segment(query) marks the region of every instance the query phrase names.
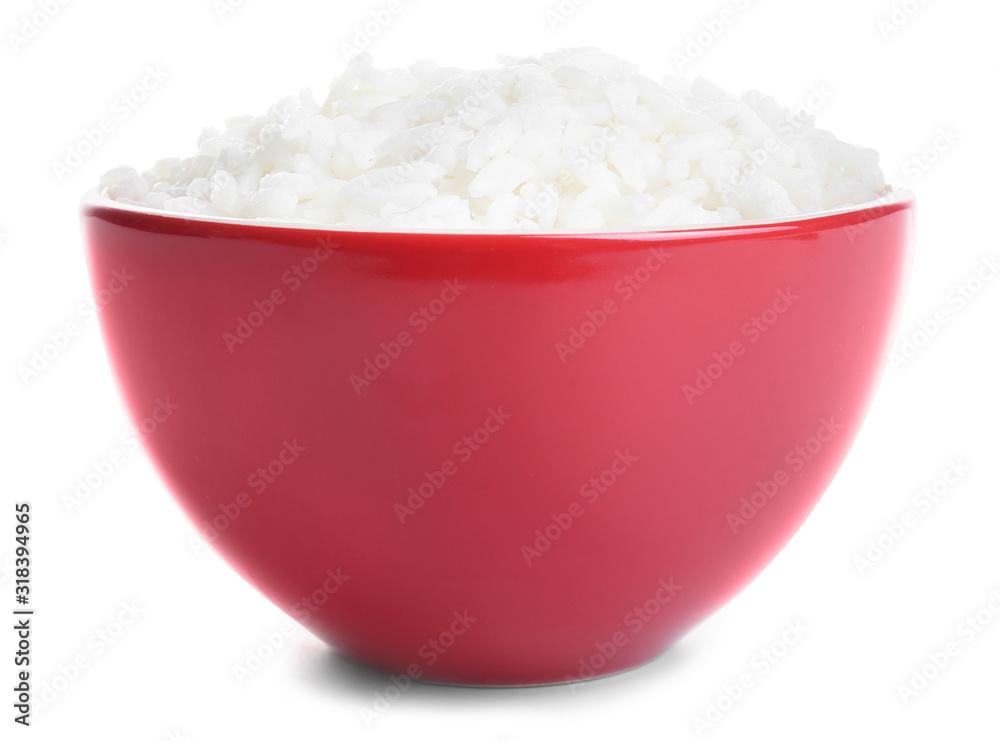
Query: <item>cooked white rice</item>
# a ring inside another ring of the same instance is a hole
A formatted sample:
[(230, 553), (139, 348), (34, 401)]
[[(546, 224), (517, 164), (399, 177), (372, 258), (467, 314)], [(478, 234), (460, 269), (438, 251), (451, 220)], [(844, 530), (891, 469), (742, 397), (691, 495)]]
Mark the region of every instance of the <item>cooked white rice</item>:
[(772, 98), (751, 91), (738, 98), (703, 79), (660, 84), (638, 74), (637, 67), (595, 49), (569, 49), (530, 58), (500, 58), (498, 68), (475, 71), (441, 67), (429, 60), (403, 70), (376, 69), (369, 54), (353, 59), (320, 106), (308, 91), (281, 100), (261, 116), (239, 116), (201, 133), (196, 156), (161, 160), (143, 174), (123, 165), (100, 179), (104, 194), (118, 201), (172, 212), (251, 219), (283, 219), (374, 229), (591, 229), (721, 223), (813, 213), (871, 201), (887, 192), (876, 151), (847, 144), (813, 125), (813, 116), (781, 108)]

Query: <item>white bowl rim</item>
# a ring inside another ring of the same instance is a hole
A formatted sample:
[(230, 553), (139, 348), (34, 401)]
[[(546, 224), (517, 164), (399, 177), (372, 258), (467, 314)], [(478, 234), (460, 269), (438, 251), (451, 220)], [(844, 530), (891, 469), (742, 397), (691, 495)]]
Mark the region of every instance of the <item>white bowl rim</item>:
[[(915, 196), (909, 188), (892, 189), (885, 195), (867, 202), (838, 208), (772, 219), (758, 219), (723, 223), (662, 226), (615, 227), (600, 229), (467, 229), (361, 228), (354, 225), (338, 225), (298, 220), (262, 218), (251, 219), (182, 213), (119, 202), (106, 196), (98, 186), (84, 194), (80, 204), (81, 209), (105, 208), (167, 219), (268, 228), (299, 229), (337, 233), (380, 235), (497, 235), (510, 236), (517, 235), (534, 237), (635, 235), (669, 233), (736, 230), (747, 228), (791, 225), (854, 213), (862, 214), (869, 210), (877, 212), (895, 205), (915, 201)], [(862, 216), (857, 223), (866, 220)]]

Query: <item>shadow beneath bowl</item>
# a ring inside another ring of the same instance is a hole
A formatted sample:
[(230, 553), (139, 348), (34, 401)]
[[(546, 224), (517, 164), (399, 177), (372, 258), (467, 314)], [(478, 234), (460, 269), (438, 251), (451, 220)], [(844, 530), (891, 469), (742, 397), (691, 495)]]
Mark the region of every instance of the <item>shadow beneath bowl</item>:
[(647, 685), (685, 669), (698, 653), (697, 642), (685, 637), (659, 656), (647, 663), (614, 675), (573, 683), (509, 687), (453, 685), (414, 681), (397, 698), (394, 685), (389, 675), (360, 664), (334, 648), (320, 644), (303, 651), (299, 663), (300, 676), (306, 682), (321, 690), (332, 690), (355, 698), (363, 709), (380, 715), (376, 695), (385, 698), (387, 688), (392, 699), (387, 703), (388, 710), (398, 702), (420, 702), (429, 707), (443, 706), (454, 707), (457, 702), (470, 707), (488, 707), (509, 703), (568, 706), (582, 701), (589, 702), (597, 695), (611, 697), (633, 692), (640, 684)]

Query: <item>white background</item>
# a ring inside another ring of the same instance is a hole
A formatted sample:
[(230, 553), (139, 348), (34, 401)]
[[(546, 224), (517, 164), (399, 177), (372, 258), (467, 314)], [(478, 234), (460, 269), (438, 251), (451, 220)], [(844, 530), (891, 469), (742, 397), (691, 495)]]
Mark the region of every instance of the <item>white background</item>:
[[(11, 38), (44, 3), (6, 0), (0, 13), (3, 166), (0, 181), (0, 276), (3, 507), (0, 519), (0, 606), (13, 607), (13, 500), (32, 502), (35, 697), (60, 688), (53, 701), (33, 712), (31, 729), (13, 727), (13, 631), (2, 631), (3, 736), (54, 739), (392, 738), (479, 739), (699, 738), (694, 723), (740, 674), (750, 672), (755, 684), (704, 733), (704, 738), (999, 738), (1000, 613), (990, 612), (991, 593), (1000, 588), (1000, 502), (999, 278), (992, 279), (961, 307), (950, 291), (976, 277), (982, 258), (1000, 254), (996, 236), (998, 4), (984, 0), (909, 0), (891, 28), (892, 0), (725, 0), (713, 3), (607, 0), (564, 4), (565, 21), (545, 14), (559, 5), (527, 1), (401, 0), (403, 10), (368, 46), (382, 66), (402, 65), (428, 56), (453, 65), (490, 65), (494, 54), (531, 54), (566, 46), (598, 46), (636, 62), (652, 77), (679, 71), (677, 53), (725, 7), (736, 17), (682, 72), (703, 74), (736, 92), (756, 86), (792, 108), (804, 104), (812, 85), (825, 85), (835, 96), (818, 114), (819, 124), (843, 139), (878, 149), (888, 176), (918, 193), (920, 239), (896, 350), (907, 337), (923, 344), (915, 356), (887, 371), (861, 435), (818, 508), (776, 561), (743, 593), (652, 664), (618, 677), (569, 688), (487, 690), (415, 685), (369, 726), (362, 715), (388, 680), (346, 664), (301, 627), (242, 685), (233, 674), (287, 619), (207, 549), (195, 550), (191, 527), (142, 455), (120, 443), (126, 426), (95, 323), (87, 321), (88, 286), (78, 224), (78, 200), (105, 170), (124, 162), (143, 168), (162, 156), (190, 154), (201, 128), (237, 113), (259, 113), (282, 96), (309, 86), (319, 95), (345, 62), (341, 48), (380, 1), (246, 0), (222, 16), (211, 0), (67, 2), (25, 45)], [(114, 130), (69, 174), (59, 179), (51, 166), (103, 117), (114, 117)], [(950, 640), (961, 650), (916, 696), (904, 703), (897, 688)], [(112, 113), (112, 102), (140, 82), (148, 65), (160, 65), (168, 76), (124, 121)], [(916, 521), (876, 564), (862, 573), (854, 558), (907, 511)], [(126, 461), (79, 506), (66, 506), (77, 479), (117, 450)], [(74, 320), (81, 331), (36, 377), (23, 378), (17, 368)], [(914, 495), (943, 475), (951, 460), (971, 469), (926, 513), (912, 502)], [(788, 620), (799, 620), (808, 632), (762, 675), (760, 652), (780, 640)], [(125, 601), (142, 613), (99, 653), (101, 628), (111, 631)], [(941, 309), (949, 321), (926, 343), (918, 325)], [(72, 681), (56, 679), (80, 653), (89, 663)], [(958, 625), (969, 618), (983, 622), (968, 643)], [(939, 145), (925, 170), (913, 161), (937, 141)]]

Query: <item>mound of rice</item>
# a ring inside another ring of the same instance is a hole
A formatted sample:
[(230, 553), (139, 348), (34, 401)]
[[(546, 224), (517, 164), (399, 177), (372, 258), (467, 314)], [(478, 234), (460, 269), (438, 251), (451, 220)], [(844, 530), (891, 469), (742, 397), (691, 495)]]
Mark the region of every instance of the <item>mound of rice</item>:
[(498, 57), (498, 68), (467, 72), (423, 60), (404, 70), (378, 70), (368, 55), (353, 58), (320, 106), (308, 91), (281, 100), (261, 116), (238, 116), (202, 133), (195, 156), (162, 160), (142, 174), (127, 166), (114, 169), (101, 178), (102, 192), (117, 201), (179, 213), (254, 219), (296, 220), (361, 228), (547, 230), (709, 224), (814, 213), (873, 200), (887, 193), (876, 151), (846, 144), (815, 126), (811, 116), (781, 108), (772, 98), (751, 91), (737, 98), (704, 79), (658, 83), (639, 74), (635, 66), (595, 49), (570, 49), (528, 58)]

